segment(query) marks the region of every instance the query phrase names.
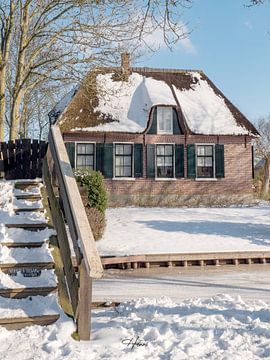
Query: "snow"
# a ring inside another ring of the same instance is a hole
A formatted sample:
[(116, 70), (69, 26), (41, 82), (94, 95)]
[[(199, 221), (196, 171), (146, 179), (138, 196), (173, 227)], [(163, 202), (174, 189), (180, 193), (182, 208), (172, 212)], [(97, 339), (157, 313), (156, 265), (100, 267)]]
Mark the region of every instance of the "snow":
[(0, 271), (0, 289), (6, 289), (10, 288), (12, 289), (31, 288), (36, 287), (34, 288), (51, 287), (56, 287), (57, 283), (57, 279), (54, 270), (42, 270), (40, 276), (30, 277), (24, 276), (20, 270), (16, 275), (9, 275)]
[(49, 249), (48, 244), (44, 243), (42, 247), (36, 248), (10, 248), (6, 246), (1, 246), (0, 251), (0, 264), (5, 264), (26, 263), (43, 263), (52, 262), (53, 260), (52, 256)]
[[(67, 360), (132, 359), (170, 360), (191, 359), (196, 360), (215, 359), (253, 360), (270, 357), (270, 341), (269, 337), (270, 329), (270, 305), (262, 301), (245, 301), (240, 297), (234, 297), (224, 294), (220, 294), (206, 299), (189, 299), (176, 303), (167, 297), (156, 299), (143, 298), (123, 303), (116, 309), (97, 310), (93, 312), (92, 335), (92, 342), (77, 342), (70, 337), (70, 333), (75, 330), (72, 322), (62, 315), (61, 320), (54, 324), (46, 327), (34, 326), (17, 331), (9, 331), (0, 327), (0, 348), (5, 360), (48, 359)], [(130, 340), (134, 343), (136, 338), (143, 346), (129, 344)], [(26, 313), (31, 310), (31, 306), (27, 307)]]
[(241, 126), (237, 125), (235, 118), (227, 106), (223, 98), (215, 93), (206, 80), (202, 80), (200, 73), (196, 72), (190, 72), (193, 78), (200, 80), (195, 84), (193, 84), (190, 90), (185, 89), (181, 90), (173, 86), (178, 100), (190, 130), (195, 133), (208, 135), (209, 134), (224, 135), (228, 134), (233, 135), (245, 135), (249, 134), (248, 130)]
[(0, 244), (3, 243), (21, 243), (19, 242), (28, 243), (26, 242), (37, 243), (46, 242), (51, 236), (56, 235), (56, 231), (53, 229), (46, 228), (46, 229), (38, 231), (29, 231), (24, 229), (18, 228), (6, 228), (4, 224), (2, 224), (0, 228)]
[(97, 247), (100, 254), (118, 256), (163, 253), (185, 253), (208, 252), (220, 252), (270, 250), (270, 207), (218, 208), (131, 208), (112, 208), (107, 210), (106, 215), (107, 224), (105, 232), (101, 240), (97, 242)]
[(1, 296), (0, 316), (1, 319), (6, 318), (26, 317), (30, 316), (34, 316), (49, 315), (58, 314), (61, 312), (60, 308), (58, 304), (57, 297), (54, 293), (46, 296), (36, 296), (30, 297), (23, 299), (18, 299), (2, 298)]
[(99, 104), (94, 110), (106, 115), (116, 121), (110, 123), (102, 124), (102, 116), (100, 120), (101, 124), (97, 126), (83, 129), (77, 128), (73, 129), (73, 131), (81, 130), (86, 131), (106, 131), (129, 132), (140, 132), (144, 131), (147, 125), (150, 109), (155, 105), (165, 104), (175, 106), (177, 105), (170, 88), (164, 81), (159, 81), (152, 78), (143, 76), (137, 73), (133, 73), (129, 76), (128, 81), (114, 81), (112, 78), (113, 73), (99, 74), (97, 77), (97, 88), (99, 100)]
[(42, 201), (40, 200), (35, 201), (20, 199), (16, 199), (16, 197), (13, 201), (13, 208), (16, 209), (41, 209), (43, 208)]

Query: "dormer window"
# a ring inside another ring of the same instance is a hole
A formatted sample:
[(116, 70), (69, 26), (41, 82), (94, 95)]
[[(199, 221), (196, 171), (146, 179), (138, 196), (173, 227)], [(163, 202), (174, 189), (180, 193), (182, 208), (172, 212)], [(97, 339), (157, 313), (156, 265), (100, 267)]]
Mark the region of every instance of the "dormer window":
[(173, 134), (173, 111), (172, 107), (166, 106), (158, 106), (157, 109), (157, 133), (160, 134)]

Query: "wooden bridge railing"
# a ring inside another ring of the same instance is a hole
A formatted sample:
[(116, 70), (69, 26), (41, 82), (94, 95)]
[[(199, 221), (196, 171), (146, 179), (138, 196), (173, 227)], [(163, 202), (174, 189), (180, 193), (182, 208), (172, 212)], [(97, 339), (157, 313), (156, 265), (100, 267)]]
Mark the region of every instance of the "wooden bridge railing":
[[(59, 127), (55, 125), (50, 128), (48, 149), (43, 169), (43, 175), (49, 198), (53, 222), (57, 233), (60, 252), (64, 267), (64, 271), (70, 300), (80, 339), (85, 340), (90, 340), (91, 322), (92, 278), (100, 278), (103, 273), (103, 269), (100, 257), (96, 248), (95, 242), (73, 173)], [(71, 251), (66, 227), (67, 225), (71, 236), (79, 271), (79, 277), (76, 276), (72, 263)]]

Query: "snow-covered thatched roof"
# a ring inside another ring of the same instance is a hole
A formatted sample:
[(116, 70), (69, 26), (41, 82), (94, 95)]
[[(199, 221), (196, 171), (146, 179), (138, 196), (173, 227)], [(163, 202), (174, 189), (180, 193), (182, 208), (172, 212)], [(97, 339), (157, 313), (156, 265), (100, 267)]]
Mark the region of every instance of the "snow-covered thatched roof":
[[(176, 108), (181, 126), (188, 133), (210, 135), (257, 135), (257, 131), (247, 119), (216, 87), (202, 71), (166, 70), (139, 68), (132, 68), (128, 76), (122, 77), (120, 68), (108, 69), (90, 74), (79, 90), (75, 94), (60, 116), (58, 121), (63, 131), (119, 132), (138, 133), (144, 132), (148, 125), (150, 111), (156, 105), (169, 105)], [(91, 86), (86, 85), (91, 82)]]

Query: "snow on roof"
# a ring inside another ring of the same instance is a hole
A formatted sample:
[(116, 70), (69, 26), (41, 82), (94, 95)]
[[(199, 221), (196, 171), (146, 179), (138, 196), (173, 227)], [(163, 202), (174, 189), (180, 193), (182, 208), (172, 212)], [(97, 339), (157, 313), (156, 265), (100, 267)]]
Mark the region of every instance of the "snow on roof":
[(99, 104), (93, 111), (98, 112), (116, 121), (108, 123), (102, 124), (102, 117), (100, 126), (88, 127), (82, 129), (76, 128), (71, 130), (98, 131), (136, 132), (142, 132), (146, 128), (150, 111), (153, 106), (161, 104), (176, 106), (177, 104), (169, 86), (163, 81), (159, 81), (152, 78), (136, 73), (132, 73), (129, 77), (127, 81), (115, 81), (113, 78), (114, 73), (97, 74), (97, 93), (99, 100)]
[(210, 135), (208, 134), (219, 135), (233, 134), (236, 135), (245, 135), (249, 133), (249, 130), (237, 124), (236, 120), (226, 104), (224, 98), (215, 93), (206, 80), (202, 79), (200, 73), (196, 72), (189, 72), (195, 81), (194, 82), (189, 89), (183, 89), (181, 90), (173, 86), (188, 126), (193, 133), (201, 134)]

